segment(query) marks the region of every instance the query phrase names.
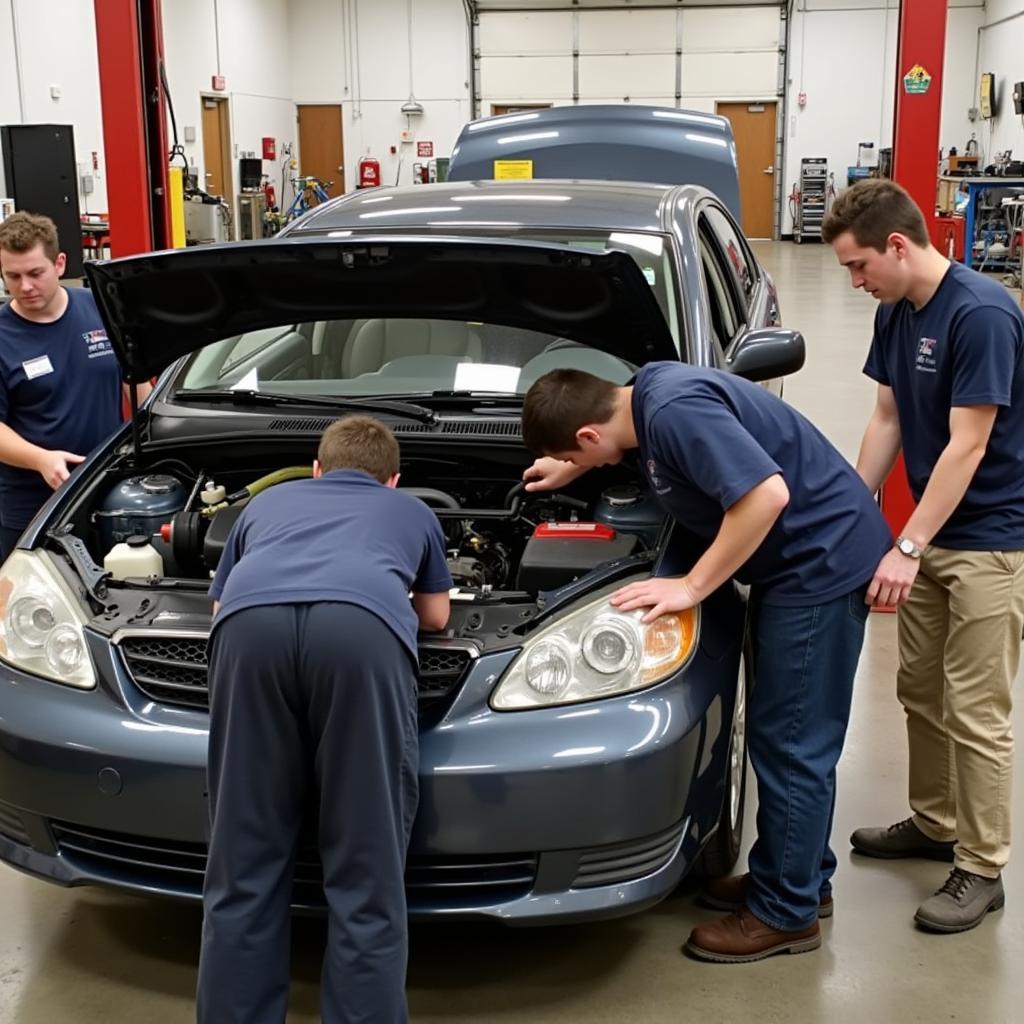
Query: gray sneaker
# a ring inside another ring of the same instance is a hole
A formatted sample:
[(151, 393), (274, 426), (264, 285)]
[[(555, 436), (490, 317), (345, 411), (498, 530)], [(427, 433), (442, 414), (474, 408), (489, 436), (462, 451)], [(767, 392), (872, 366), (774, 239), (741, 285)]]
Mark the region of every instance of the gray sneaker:
[(1006, 901), (1001, 876), (991, 879), (955, 867), (941, 888), (919, 907), (915, 915), (915, 921), (922, 927), (928, 930), (945, 933), (962, 932), (976, 927), (990, 911), (1001, 909)]
[(890, 826), (858, 829), (851, 836), (850, 841), (856, 851), (867, 856), (888, 859), (917, 857), (947, 862), (953, 862), (955, 842), (942, 842), (931, 839), (918, 828), (911, 817)]

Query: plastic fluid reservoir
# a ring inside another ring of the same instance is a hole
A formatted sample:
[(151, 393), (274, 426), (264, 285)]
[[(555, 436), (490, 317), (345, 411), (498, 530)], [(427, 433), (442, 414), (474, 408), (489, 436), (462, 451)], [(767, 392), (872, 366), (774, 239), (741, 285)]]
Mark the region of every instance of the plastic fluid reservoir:
[(94, 518), (102, 539), (102, 546), (105, 551), (134, 534), (150, 536), (158, 533), (162, 525), (170, 520), (174, 513), (184, 509), (186, 501), (185, 489), (177, 478), (168, 474), (150, 474), (123, 479), (105, 496), (94, 513)]
[(129, 577), (144, 578), (163, 575), (163, 558), (144, 535), (132, 535), (123, 542), (115, 545), (104, 558), (104, 568), (111, 573), (113, 579), (123, 580)]
[(617, 532), (642, 536), (649, 547), (656, 543), (664, 516), (664, 512), (658, 503), (638, 487), (627, 484), (610, 486), (601, 495), (593, 510), (595, 520), (613, 527)]

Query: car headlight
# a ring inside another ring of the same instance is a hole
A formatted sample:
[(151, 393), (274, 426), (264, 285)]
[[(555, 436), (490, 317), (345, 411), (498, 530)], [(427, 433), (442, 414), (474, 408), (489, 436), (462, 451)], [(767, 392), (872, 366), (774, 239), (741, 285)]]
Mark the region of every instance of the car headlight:
[(18, 669), (68, 685), (84, 689), (93, 688), (97, 682), (82, 629), (88, 620), (82, 606), (55, 568), (46, 552), (14, 551), (0, 569), (0, 659)]
[(549, 625), (527, 642), (492, 695), (491, 704), (495, 710), (513, 710), (561, 705), (619, 695), (653, 686), (684, 666), (695, 651), (699, 634), (699, 608), (677, 613), (667, 613), (648, 625), (641, 621), (645, 611), (621, 612), (611, 607), (606, 595)]

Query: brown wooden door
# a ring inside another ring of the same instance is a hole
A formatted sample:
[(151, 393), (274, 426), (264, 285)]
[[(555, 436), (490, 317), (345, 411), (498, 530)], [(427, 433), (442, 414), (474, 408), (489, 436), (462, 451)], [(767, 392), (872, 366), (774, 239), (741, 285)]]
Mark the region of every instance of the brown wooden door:
[(718, 103), (715, 108), (718, 114), (730, 120), (736, 143), (739, 175), (742, 228), (748, 238), (771, 238), (773, 233), (775, 183), (777, 170), (774, 166), (776, 134), (776, 103)]
[(547, 103), (540, 104), (519, 104), (515, 105), (499, 104), (501, 105), (492, 104), (491, 109), (491, 116), (497, 116), (539, 110), (550, 109), (553, 104)]
[(200, 187), (210, 194), (222, 197), (231, 203), (232, 181), (230, 158), (230, 135), (227, 99), (203, 96), (201, 100), (202, 113), (203, 148), (205, 175), (205, 183), (200, 181)]
[(302, 175), (312, 175), (332, 184), (326, 189), (331, 198), (344, 194), (344, 161), (342, 115), (341, 105), (297, 105), (299, 170)]

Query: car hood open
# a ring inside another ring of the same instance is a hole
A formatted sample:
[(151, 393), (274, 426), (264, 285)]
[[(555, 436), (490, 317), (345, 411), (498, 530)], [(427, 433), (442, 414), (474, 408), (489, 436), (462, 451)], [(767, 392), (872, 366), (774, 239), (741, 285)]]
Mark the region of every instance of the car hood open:
[(266, 327), (323, 319), (394, 317), (447, 319), (496, 324), (533, 330), (582, 342), (637, 364), (659, 359), (678, 359), (678, 351), (654, 295), (640, 268), (627, 253), (507, 240), (423, 237), (290, 238), (159, 252), (87, 265), (85, 269), (111, 340), (129, 380), (142, 382), (177, 359), (219, 339)]

